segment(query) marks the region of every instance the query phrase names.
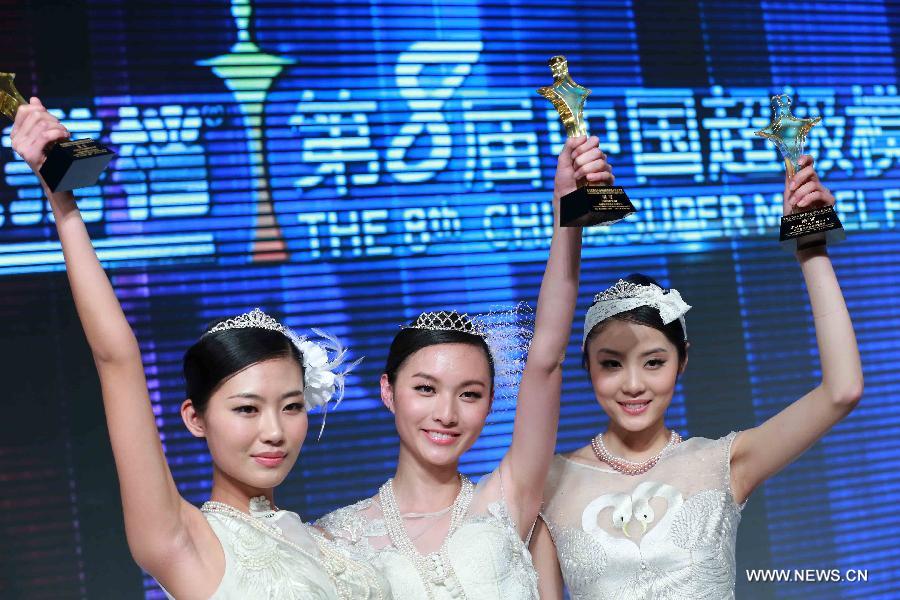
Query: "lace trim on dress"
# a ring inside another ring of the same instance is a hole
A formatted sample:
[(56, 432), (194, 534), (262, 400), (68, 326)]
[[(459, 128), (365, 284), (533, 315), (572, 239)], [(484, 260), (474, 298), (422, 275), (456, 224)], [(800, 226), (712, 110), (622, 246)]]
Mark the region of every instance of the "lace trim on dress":
[[(339, 552), (331, 548), (324, 537), (313, 529), (308, 531), (320, 555), (316, 556), (300, 545), (284, 536), (282, 530), (271, 520), (280, 511), (274, 511), (264, 496), (251, 501), (254, 517), (226, 504), (209, 500), (201, 506), (201, 512), (225, 517), (222, 521), (234, 533), (234, 544), (232, 549), (242, 568), (239, 576), (248, 589), (264, 589), (283, 582), (294, 589), (300, 584), (293, 580), (290, 573), (284, 572), (283, 566), (291, 558), (286, 554), (285, 547), (324, 567), (341, 600), (353, 600), (353, 589), (365, 589), (376, 592), (375, 598), (384, 599), (379, 583), (373, 575), (357, 569), (349, 569), (349, 561)], [(248, 525), (261, 535), (252, 536), (231, 524), (235, 521)], [(286, 592), (295, 596), (297, 592), (309, 593), (309, 590), (292, 589)], [(293, 597), (282, 593), (275, 597)]]
[(727, 493), (728, 497), (737, 508), (741, 512), (749, 500), (749, 497), (744, 499), (743, 503), (738, 504), (735, 499), (731, 485), (731, 454), (734, 442), (740, 433), (738, 432), (731, 432), (725, 437), (724, 452), (725, 453), (723, 461), (724, 465), (723, 486)]

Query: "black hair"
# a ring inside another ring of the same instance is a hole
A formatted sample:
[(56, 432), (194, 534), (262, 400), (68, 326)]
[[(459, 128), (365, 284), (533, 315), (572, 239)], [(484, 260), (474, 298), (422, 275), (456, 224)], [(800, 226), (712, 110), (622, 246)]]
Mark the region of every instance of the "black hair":
[(217, 390), (222, 383), (240, 371), (256, 363), (275, 358), (293, 358), (299, 363), (302, 372), (303, 359), (299, 350), (282, 332), (255, 327), (224, 330), (204, 335), (186, 351), (183, 361), (183, 373), (186, 391), (186, 397), (191, 399), (194, 407), (200, 414), (204, 411), (212, 394)]
[(384, 371), (392, 385), (395, 383), (397, 372), (408, 357), (420, 349), (437, 344), (460, 343), (475, 346), (483, 350), (488, 362), (492, 386), (495, 374), (494, 362), (486, 342), (481, 336), (461, 331), (449, 330), (434, 330), (410, 328), (403, 328), (394, 338), (390, 347)]
[[(596, 324), (586, 336), (582, 358), (582, 367), (589, 371), (589, 363), (588, 348), (592, 339), (598, 335), (609, 322), (613, 320), (627, 321), (650, 327), (659, 330), (676, 347), (680, 366), (684, 364), (687, 357), (687, 343), (684, 329), (679, 318), (667, 324), (663, 323), (660, 313), (656, 308), (648, 306), (641, 306), (634, 309), (617, 314)], [(667, 293), (667, 289), (662, 287), (656, 280), (646, 275), (638, 273), (633, 273), (622, 279), (628, 282), (640, 285), (654, 285), (660, 287)]]

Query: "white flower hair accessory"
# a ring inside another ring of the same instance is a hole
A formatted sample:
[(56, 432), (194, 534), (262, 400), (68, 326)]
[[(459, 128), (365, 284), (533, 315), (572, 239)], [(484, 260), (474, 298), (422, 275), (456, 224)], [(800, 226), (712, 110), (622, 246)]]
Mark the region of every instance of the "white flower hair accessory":
[(606, 290), (595, 295), (593, 303), (586, 313), (582, 345), (583, 351), (590, 331), (599, 323), (613, 316), (644, 306), (655, 308), (659, 313), (664, 324), (668, 324), (677, 319), (680, 321), (685, 338), (687, 339), (686, 322), (683, 315), (691, 308), (682, 298), (679, 292), (674, 289), (665, 290), (656, 285), (650, 284), (646, 285), (638, 284), (620, 279), (617, 283)]
[[(302, 356), (304, 373), (304, 400), (309, 408), (322, 407), (324, 413), (319, 435), (320, 439), (324, 429), (329, 403), (333, 401), (334, 408), (341, 403), (344, 393), (345, 377), (363, 360), (360, 358), (346, 365), (340, 370), (346, 358), (347, 350), (336, 337), (322, 330), (313, 328), (312, 332), (322, 340), (314, 341), (296, 333), (256, 307), (251, 311), (223, 321), (210, 328), (204, 335), (232, 329), (249, 328), (260, 328), (279, 332), (290, 340)], [(329, 352), (333, 353), (329, 359)]]

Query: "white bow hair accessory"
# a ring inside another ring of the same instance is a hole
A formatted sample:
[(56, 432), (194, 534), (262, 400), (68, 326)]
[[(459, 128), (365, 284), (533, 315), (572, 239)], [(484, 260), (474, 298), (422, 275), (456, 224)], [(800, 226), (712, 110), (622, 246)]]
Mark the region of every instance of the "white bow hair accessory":
[(686, 323), (684, 317), (685, 313), (692, 308), (682, 298), (679, 292), (674, 289), (664, 290), (659, 286), (651, 284), (645, 285), (621, 280), (606, 290), (595, 295), (594, 302), (586, 312), (582, 345), (583, 350), (591, 330), (599, 323), (613, 316), (644, 306), (655, 308), (659, 313), (664, 324), (668, 324), (678, 319), (681, 323), (685, 338), (687, 339)]

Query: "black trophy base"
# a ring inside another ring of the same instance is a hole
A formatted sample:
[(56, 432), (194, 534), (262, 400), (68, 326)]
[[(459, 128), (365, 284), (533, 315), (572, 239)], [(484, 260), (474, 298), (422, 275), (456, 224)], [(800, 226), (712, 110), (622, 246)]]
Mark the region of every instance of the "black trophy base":
[(40, 171), (41, 176), (52, 192), (62, 192), (93, 185), (97, 182), (100, 175), (115, 154), (104, 146), (89, 138), (65, 141), (56, 144), (48, 151), (46, 160)]
[(846, 238), (846, 234), (832, 205), (822, 208), (790, 214), (782, 217), (780, 231), (780, 241), (783, 248), (789, 251), (793, 251), (806, 247), (839, 242)]
[(636, 211), (623, 188), (612, 186), (584, 186), (562, 197), (560, 203), (560, 222), (563, 227), (583, 227), (615, 223)]

